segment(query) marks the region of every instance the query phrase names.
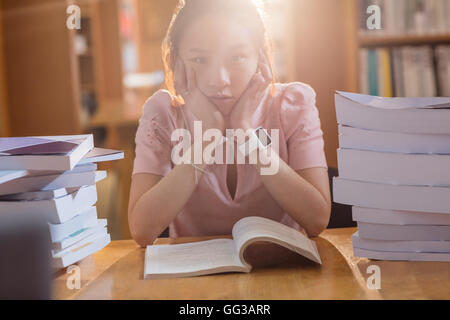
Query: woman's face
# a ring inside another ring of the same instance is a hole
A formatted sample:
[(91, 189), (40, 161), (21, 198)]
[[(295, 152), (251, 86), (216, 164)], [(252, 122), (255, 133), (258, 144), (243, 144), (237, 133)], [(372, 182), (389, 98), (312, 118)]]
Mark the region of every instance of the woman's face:
[(179, 45), (179, 54), (185, 65), (186, 72), (194, 71), (196, 75), (197, 86), (217, 107), (222, 114), (229, 115), (234, 106), (246, 89), (253, 76), (257, 71), (259, 59), (259, 53), (248, 30), (235, 21), (221, 17), (212, 17), (204, 16), (192, 23), (184, 32)]

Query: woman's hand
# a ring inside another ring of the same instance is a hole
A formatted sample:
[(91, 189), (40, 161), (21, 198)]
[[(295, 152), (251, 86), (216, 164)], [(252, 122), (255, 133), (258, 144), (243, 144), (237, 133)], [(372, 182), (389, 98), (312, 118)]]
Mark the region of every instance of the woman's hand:
[(272, 81), (272, 75), (267, 58), (262, 50), (260, 50), (260, 58), (258, 66), (260, 72), (256, 73), (250, 81), (247, 88), (240, 98), (233, 110), (230, 116), (230, 124), (235, 130), (240, 128), (246, 130), (251, 128), (251, 118), (264, 95), (265, 91)]
[(181, 59), (177, 59), (175, 67), (175, 87), (177, 94), (181, 94), (185, 102), (185, 107), (195, 116), (196, 120), (202, 121), (202, 128), (203, 132), (209, 129), (214, 128), (219, 130), (223, 133), (225, 130), (225, 123), (223, 115), (211, 101), (201, 91), (197, 86), (195, 70), (186, 70), (185, 65)]

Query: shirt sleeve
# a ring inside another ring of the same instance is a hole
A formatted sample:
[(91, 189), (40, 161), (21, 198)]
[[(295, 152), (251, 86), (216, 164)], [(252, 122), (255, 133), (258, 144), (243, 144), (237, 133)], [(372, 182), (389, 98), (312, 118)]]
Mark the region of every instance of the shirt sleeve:
[(326, 161), (324, 150), (324, 145), (323, 134), (318, 110), (316, 106), (316, 95), (314, 89), (308, 85), (300, 82), (295, 82), (288, 85), (284, 93), (281, 106), (281, 120), (283, 124), (287, 144), (288, 156), (288, 164), (293, 170), (297, 170), (316, 167), (328, 167)]
[(163, 90), (159, 90), (145, 102), (139, 124), (136, 134), (135, 139), (136, 144), (134, 165), (132, 174), (143, 173), (149, 173), (163, 176), (170, 172), (172, 168), (171, 155), (171, 143), (170, 139), (171, 133), (171, 121), (170, 112), (172, 108), (170, 94)]

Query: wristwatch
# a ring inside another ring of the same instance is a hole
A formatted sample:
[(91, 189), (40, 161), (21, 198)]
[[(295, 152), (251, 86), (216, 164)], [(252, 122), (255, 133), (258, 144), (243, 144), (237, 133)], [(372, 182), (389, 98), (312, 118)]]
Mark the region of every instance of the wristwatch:
[(250, 135), (248, 140), (244, 143), (238, 146), (238, 151), (246, 157), (255, 150), (258, 149), (262, 150), (268, 148), (272, 143), (271, 137), (266, 130), (262, 127), (258, 127), (258, 128), (253, 130)]

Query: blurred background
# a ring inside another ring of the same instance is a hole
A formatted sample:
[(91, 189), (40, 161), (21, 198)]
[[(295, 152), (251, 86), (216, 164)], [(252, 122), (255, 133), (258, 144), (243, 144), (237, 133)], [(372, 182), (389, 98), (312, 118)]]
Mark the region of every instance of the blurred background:
[[(0, 0), (0, 136), (56, 135), (94, 133), (95, 146), (125, 150), (125, 160), (99, 165), (108, 171), (108, 178), (98, 184), (99, 201), (97, 206), (100, 218), (107, 218), (112, 240), (130, 238), (127, 220), (127, 208), (134, 154), (134, 138), (144, 101), (163, 86), (164, 78), (160, 47), (177, 0)], [(315, 88), (325, 142), (325, 149), (329, 168), (337, 168), (336, 150), (338, 146), (338, 137), (334, 106), (334, 91), (339, 90), (366, 93), (383, 96), (450, 96), (450, 0), (259, 0), (265, 7), (273, 44), (276, 76), (279, 82), (302, 81)], [(380, 6), (381, 30), (368, 30), (366, 21), (370, 16), (366, 10), (371, 3)], [(70, 14), (66, 10), (71, 4), (80, 7), (81, 28), (71, 30), (65, 25)]]

